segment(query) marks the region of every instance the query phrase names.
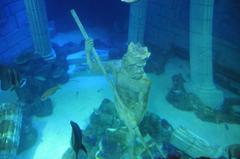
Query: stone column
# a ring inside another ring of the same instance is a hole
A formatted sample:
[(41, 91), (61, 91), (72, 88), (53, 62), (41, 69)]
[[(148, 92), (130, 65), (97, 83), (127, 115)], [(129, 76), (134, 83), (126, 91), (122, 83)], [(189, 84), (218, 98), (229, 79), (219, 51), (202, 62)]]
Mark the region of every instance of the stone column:
[(223, 94), (221, 91), (217, 90), (214, 84), (213, 79), (212, 45), (212, 26), (213, 14), (214, 0), (191, 0), (190, 9), (190, 56), (191, 78), (192, 83), (191, 86), (192, 91), (201, 98), (204, 103), (211, 107), (215, 109), (219, 108), (223, 101)]
[(130, 4), (129, 24), (128, 37), (128, 42), (134, 42), (134, 43), (138, 42), (142, 44), (144, 43), (144, 39), (145, 27), (146, 20), (147, 4), (147, 0), (140, 0), (140, 1), (133, 3)]
[(25, 1), (25, 5), (31, 30), (32, 37), (35, 51), (35, 53), (39, 54), (43, 57), (48, 60), (49, 59), (55, 58), (55, 53), (52, 48), (48, 32), (48, 23), (45, 5), (45, 0), (23, 0)]

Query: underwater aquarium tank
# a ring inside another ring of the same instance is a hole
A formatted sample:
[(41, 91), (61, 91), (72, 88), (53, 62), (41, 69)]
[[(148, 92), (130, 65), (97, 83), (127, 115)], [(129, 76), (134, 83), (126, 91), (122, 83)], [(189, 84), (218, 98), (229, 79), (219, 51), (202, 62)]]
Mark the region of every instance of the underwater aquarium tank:
[(234, 0), (0, 0), (0, 159), (240, 159), (240, 24), (240, 0)]

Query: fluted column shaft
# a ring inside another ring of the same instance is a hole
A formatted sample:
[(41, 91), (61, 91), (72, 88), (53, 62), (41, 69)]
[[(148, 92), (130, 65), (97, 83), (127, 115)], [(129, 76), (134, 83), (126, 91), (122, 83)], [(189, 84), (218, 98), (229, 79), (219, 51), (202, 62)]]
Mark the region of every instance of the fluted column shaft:
[(48, 31), (48, 23), (46, 11), (45, 0), (23, 0), (25, 1), (25, 5), (28, 17), (31, 30), (32, 37), (35, 51), (35, 53), (39, 54), (43, 57), (47, 58), (51, 56), (53, 54)]
[(130, 7), (129, 25), (128, 36), (128, 41), (131, 42), (138, 42), (142, 44), (144, 43), (144, 39), (145, 27), (146, 20), (147, 4), (147, 0), (141, 0), (139, 1), (131, 4)]
[(198, 95), (202, 99), (204, 103), (214, 108), (218, 107), (222, 103), (223, 97), (222, 92), (216, 89), (213, 80), (213, 69), (212, 64), (213, 66), (212, 57), (212, 28), (213, 14), (214, 0), (191, 0), (190, 9), (190, 59), (191, 75), (192, 85), (194, 93)]

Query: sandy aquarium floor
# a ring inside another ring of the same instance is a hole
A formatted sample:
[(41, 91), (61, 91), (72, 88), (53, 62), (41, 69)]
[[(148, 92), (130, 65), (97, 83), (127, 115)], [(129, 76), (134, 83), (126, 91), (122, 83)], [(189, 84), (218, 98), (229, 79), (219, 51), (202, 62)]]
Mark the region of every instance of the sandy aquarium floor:
[(65, 150), (70, 146), (71, 128), (69, 122), (72, 120), (78, 123), (81, 128), (85, 128), (88, 123), (90, 115), (94, 109), (97, 109), (101, 102), (105, 98), (112, 98), (111, 92), (109, 90), (106, 82), (103, 77), (99, 76), (91, 76), (89, 77), (79, 77), (71, 79), (67, 84), (63, 85), (59, 91), (51, 97), (54, 105), (54, 112), (51, 116), (44, 118), (34, 118), (33, 121), (34, 126), (38, 129), (39, 136), (38, 143), (31, 149), (18, 156), (18, 159), (60, 159)]
[[(69, 147), (71, 132), (69, 121), (72, 120), (76, 121), (84, 129), (88, 123), (90, 115), (94, 109), (96, 109), (104, 98), (108, 98), (112, 99), (113, 97), (108, 85), (102, 76), (89, 76), (85, 75), (72, 78), (69, 82), (62, 86), (60, 90), (55, 93), (51, 98), (54, 104), (54, 111), (51, 116), (43, 118), (33, 118), (33, 126), (37, 128), (39, 135), (38, 141), (34, 147), (18, 156), (17, 159), (60, 159), (65, 150)], [(149, 76), (152, 81), (152, 88), (150, 93), (149, 106), (149, 110), (158, 114), (163, 118), (167, 119), (174, 127), (183, 126), (205, 139), (212, 145), (228, 145), (240, 140), (240, 125), (228, 124), (229, 130), (226, 129), (224, 124), (216, 124), (200, 121), (192, 112), (186, 112), (176, 109), (165, 100), (165, 96), (171, 86), (171, 76), (176, 73), (183, 72), (186, 78), (188, 77), (188, 69), (186, 63), (178, 59), (171, 59), (167, 65), (165, 73), (158, 76), (150, 74)]]

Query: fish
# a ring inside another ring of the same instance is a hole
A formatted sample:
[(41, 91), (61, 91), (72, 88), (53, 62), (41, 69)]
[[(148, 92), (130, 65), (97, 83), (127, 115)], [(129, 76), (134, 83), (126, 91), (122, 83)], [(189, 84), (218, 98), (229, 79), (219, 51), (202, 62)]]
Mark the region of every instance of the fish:
[(122, 2), (129, 3), (133, 3), (138, 1), (140, 0), (121, 0)]
[(229, 127), (227, 123), (224, 123), (224, 126), (226, 130), (229, 130)]
[(232, 154), (230, 149), (228, 149), (228, 159), (232, 159)]
[(177, 152), (170, 152), (167, 156), (166, 158), (169, 159), (180, 159), (181, 158), (181, 154), (180, 153), (176, 151)]
[(41, 95), (40, 100), (43, 101), (47, 100), (48, 98), (57, 92), (57, 90), (59, 90), (61, 86), (60, 84), (57, 85), (52, 87), (48, 89)]
[(229, 159), (234, 158), (238, 158), (236, 159), (240, 158), (240, 144), (233, 144), (229, 146), (228, 147), (228, 155)]
[(0, 77), (1, 85), (1, 89), (5, 91), (5, 90), (9, 90), (9, 89), (13, 91), (14, 90), (18, 88), (22, 88), (26, 83), (26, 79), (22, 78), (20, 78), (20, 74), (16, 69), (12, 68), (2, 65), (0, 65)]
[(96, 91), (99, 93), (103, 91), (103, 88), (100, 88)]
[(35, 76), (34, 79), (41, 81), (46, 81), (47, 79), (43, 76)]
[(80, 150), (84, 151), (86, 155), (88, 155), (86, 147), (83, 145), (82, 140), (82, 131), (78, 124), (72, 121), (70, 121), (70, 124), (72, 128), (71, 144), (71, 146), (75, 153), (76, 157), (76, 159), (78, 158), (78, 154)]
[(167, 128), (171, 127), (171, 126), (167, 120), (165, 119), (161, 119), (160, 121), (161, 125), (165, 128)]
[(107, 128), (107, 130), (111, 132), (114, 132), (118, 129), (114, 128)]

